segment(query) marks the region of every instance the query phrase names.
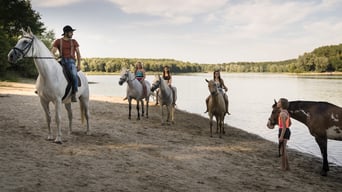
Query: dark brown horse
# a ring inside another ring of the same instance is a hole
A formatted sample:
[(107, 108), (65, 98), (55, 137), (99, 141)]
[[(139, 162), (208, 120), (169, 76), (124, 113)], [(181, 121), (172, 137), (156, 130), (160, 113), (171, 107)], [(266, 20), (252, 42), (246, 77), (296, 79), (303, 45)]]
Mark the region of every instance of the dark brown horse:
[[(290, 101), (288, 111), (290, 114), (291, 118), (295, 119), (301, 122), (306, 125), (309, 129), (310, 133), (315, 139), (320, 149), (322, 155), (323, 161), (323, 166), (321, 172), (321, 176), (326, 176), (329, 169), (328, 161), (327, 156), (327, 139), (339, 140), (342, 141), (342, 108), (330, 103), (326, 102), (302, 101)], [(280, 110), (277, 106), (276, 100), (272, 107), (273, 109), (270, 117), (268, 120), (267, 126), (272, 129), (278, 122), (278, 118)]]

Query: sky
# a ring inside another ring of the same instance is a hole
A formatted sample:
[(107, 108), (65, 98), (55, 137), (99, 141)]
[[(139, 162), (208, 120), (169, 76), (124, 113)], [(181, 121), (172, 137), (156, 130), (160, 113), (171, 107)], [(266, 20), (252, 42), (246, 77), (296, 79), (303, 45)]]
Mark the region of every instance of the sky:
[(55, 32), (57, 38), (61, 37), (62, 29), (65, 25), (70, 25), (75, 28), (74, 37), (79, 43), (82, 57), (90, 58), (92, 57), (174, 59), (186, 62), (212, 64), (234, 62), (242, 62), (279, 61), (296, 58), (306, 52), (310, 52), (319, 47), (329, 45), (337, 45), (342, 43), (342, 0), (31, 0), (32, 8), (39, 13), (46, 28)]

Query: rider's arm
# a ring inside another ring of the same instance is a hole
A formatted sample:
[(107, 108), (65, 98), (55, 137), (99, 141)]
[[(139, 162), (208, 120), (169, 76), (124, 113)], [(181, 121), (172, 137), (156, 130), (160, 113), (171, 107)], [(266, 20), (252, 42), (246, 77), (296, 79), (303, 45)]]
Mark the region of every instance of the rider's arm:
[(81, 68), (81, 55), (79, 49), (79, 47), (76, 47), (76, 51), (77, 61), (77, 69), (80, 70)]

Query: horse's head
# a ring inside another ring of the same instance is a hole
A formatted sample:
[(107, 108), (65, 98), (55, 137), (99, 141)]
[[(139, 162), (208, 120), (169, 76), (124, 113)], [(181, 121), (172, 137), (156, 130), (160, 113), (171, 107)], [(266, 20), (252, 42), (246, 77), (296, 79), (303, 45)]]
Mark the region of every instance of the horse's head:
[(280, 113), (280, 109), (277, 105), (277, 101), (275, 100), (274, 99), (274, 104), (272, 106), (272, 111), (270, 116), (268, 120), (267, 127), (271, 129), (273, 129), (275, 125), (279, 124), (278, 123), (278, 118)]
[(153, 92), (154, 91), (158, 88), (159, 88), (159, 87), (161, 83), (161, 79), (160, 75), (156, 75), (151, 87), (151, 91)]
[(123, 85), (123, 83), (128, 81), (129, 79), (129, 70), (127, 69), (123, 69), (120, 75), (119, 84), (119, 85)]
[(205, 79), (208, 84), (208, 88), (211, 95), (215, 95), (218, 94), (218, 89), (216, 83), (215, 84), (214, 80), (210, 80), (210, 81), (206, 79)]
[(22, 29), (23, 35), (18, 41), (14, 48), (12, 48), (8, 54), (8, 61), (11, 63), (15, 63), (25, 57), (32, 57), (33, 55), (33, 47), (32, 47), (35, 37), (32, 32), (30, 28), (29, 27), (27, 32)]

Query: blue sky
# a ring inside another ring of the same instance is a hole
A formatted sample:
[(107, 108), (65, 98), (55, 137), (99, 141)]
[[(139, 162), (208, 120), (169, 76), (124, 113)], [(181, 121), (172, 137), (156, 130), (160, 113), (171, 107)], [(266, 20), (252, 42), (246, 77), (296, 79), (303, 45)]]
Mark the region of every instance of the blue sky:
[(32, 8), (41, 14), (42, 21), (49, 30), (53, 30), (59, 39), (64, 25), (70, 25), (75, 28), (74, 37), (79, 42), (82, 57), (114, 57), (137, 58), (166, 58), (199, 63), (216, 63), (246, 61), (277, 61), (296, 58), (305, 52), (310, 52), (315, 48), (327, 45), (334, 45), (342, 43), (342, 0), (207, 0), (31, 0)]

